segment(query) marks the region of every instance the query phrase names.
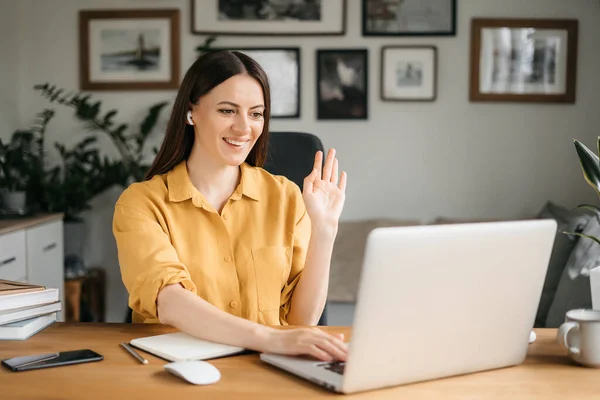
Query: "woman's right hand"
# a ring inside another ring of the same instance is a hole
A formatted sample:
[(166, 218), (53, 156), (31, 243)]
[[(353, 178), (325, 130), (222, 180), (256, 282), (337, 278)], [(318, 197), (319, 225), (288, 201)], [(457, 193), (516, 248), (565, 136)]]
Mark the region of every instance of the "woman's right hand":
[(265, 348), (264, 352), (288, 355), (308, 355), (322, 361), (346, 361), (348, 349), (346, 344), (343, 341), (343, 334), (337, 334), (333, 335), (325, 332), (318, 328), (300, 328), (296, 329), (275, 330), (271, 332), (266, 339)]

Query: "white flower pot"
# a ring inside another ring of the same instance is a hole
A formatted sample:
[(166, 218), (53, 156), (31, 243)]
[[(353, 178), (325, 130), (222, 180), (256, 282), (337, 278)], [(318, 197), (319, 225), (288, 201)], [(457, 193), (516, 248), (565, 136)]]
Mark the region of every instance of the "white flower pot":
[(600, 310), (600, 266), (593, 268), (590, 272), (590, 280), (592, 303), (592, 308), (596, 310)]
[(2, 193), (2, 207), (6, 210), (12, 212), (20, 213), (24, 213), (26, 208), (26, 192), (22, 191), (9, 191)]

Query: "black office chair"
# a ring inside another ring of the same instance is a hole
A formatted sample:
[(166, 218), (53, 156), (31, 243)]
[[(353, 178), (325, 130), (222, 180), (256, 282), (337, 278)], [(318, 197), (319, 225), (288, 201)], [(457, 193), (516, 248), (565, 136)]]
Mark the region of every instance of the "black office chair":
[[(324, 151), (323, 145), (320, 139), (316, 136), (312, 134), (300, 132), (270, 132), (268, 152), (267, 159), (263, 168), (272, 174), (281, 175), (286, 177), (297, 184), (302, 191), (304, 178), (310, 173), (313, 167), (315, 154), (318, 150)], [(327, 325), (327, 306), (325, 306), (323, 313), (317, 325)]]

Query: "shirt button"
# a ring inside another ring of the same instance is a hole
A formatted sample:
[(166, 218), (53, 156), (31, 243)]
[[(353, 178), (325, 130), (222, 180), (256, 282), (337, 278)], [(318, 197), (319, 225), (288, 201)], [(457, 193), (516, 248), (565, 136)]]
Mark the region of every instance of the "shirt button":
[(236, 308), (238, 305), (237, 301), (233, 300), (235, 301), (231, 301), (230, 304), (230, 305), (232, 308)]
[(224, 259), (225, 262), (227, 263), (231, 261), (231, 257), (229, 256), (225, 256)]
[(227, 220), (228, 219), (228, 215), (227, 214), (223, 214), (222, 217), (223, 219)]

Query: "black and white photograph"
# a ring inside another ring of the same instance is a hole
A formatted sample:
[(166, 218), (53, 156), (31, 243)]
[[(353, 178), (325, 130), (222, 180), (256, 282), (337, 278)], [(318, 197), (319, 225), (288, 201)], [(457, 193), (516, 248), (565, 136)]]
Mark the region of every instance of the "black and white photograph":
[(423, 81), (423, 63), (419, 61), (398, 61), (395, 68), (396, 74), (396, 83), (397, 87), (414, 86), (418, 87), (422, 85)]
[(157, 10), (109, 11), (80, 11), (80, 87), (85, 90), (145, 90), (176, 88), (179, 83), (179, 10)]
[(141, 29), (137, 30), (117, 29), (105, 29), (100, 32), (100, 55), (101, 59), (100, 70), (104, 72), (135, 71), (135, 72), (158, 71), (167, 60), (161, 54), (162, 47), (160, 29)]
[[(279, 48), (245, 48), (228, 48), (228, 50), (236, 50), (248, 55), (257, 61), (265, 71), (268, 77), (269, 81), (271, 97), (271, 118), (300, 118), (300, 89), (301, 85), (300, 76), (301, 55), (299, 47)], [(217, 47), (213, 50), (220, 50)]]
[(362, 36), (456, 36), (456, 0), (362, 0)]
[(346, 0), (191, 0), (192, 18), (191, 30), (192, 34), (261, 36), (274, 35), (281, 36), (344, 35), (346, 30)]
[[(471, 70), (472, 99), (508, 95), (514, 100), (519, 100), (518, 96), (535, 96), (536, 101), (561, 101), (566, 99), (566, 95), (574, 90), (573, 82), (575, 75), (575, 68), (571, 66), (576, 62), (576, 30), (573, 26), (573, 21), (564, 22), (550, 20), (536, 28), (532, 28), (540, 20), (533, 20), (531, 28), (524, 20), (474, 20), (475, 28), (472, 39)], [(528, 100), (524, 97), (519, 97), (523, 100)], [(553, 22), (557, 27), (552, 27)]]
[(321, 14), (322, 0), (219, 0), (218, 4), (219, 8), (219, 20), (256, 20), (271, 21), (275, 20), (296, 21), (321, 21)]
[(368, 53), (366, 49), (323, 49), (317, 51), (317, 119), (368, 119)]
[(493, 53), (493, 60), (491, 81), (492, 85), (501, 86), (511, 85), (534, 84), (552, 85), (556, 83), (556, 58), (560, 43), (560, 38), (556, 37), (522, 39), (524, 38), (513, 35), (511, 44), (506, 46), (501, 45), (502, 39), (498, 38), (498, 45), (496, 49)]
[(437, 83), (437, 48), (433, 46), (396, 46), (391, 45), (381, 47), (381, 67), (380, 98), (385, 101), (432, 101), (436, 99)]

